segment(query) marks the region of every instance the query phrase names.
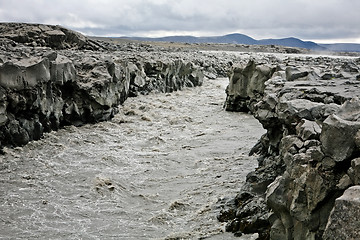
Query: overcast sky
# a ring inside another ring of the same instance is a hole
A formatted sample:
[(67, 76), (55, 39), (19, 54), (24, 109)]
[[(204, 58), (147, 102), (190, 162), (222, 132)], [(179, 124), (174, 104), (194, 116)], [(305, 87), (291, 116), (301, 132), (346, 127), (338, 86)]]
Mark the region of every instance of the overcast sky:
[(296, 37), (305, 40), (314, 40), (318, 42), (355, 42), (360, 43), (360, 0), (355, 0), (0, 0), (0, 22), (25, 22), (61, 25), (81, 32), (87, 35), (108, 36), (151, 36), (184, 35), (207, 36), (221, 35), (236, 32), (246, 34), (256, 39), (271, 38)]

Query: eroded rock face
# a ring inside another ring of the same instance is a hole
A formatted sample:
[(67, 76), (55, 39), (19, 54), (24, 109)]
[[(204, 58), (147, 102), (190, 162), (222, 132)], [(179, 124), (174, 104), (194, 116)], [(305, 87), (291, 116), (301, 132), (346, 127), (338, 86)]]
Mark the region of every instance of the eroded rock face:
[[(32, 140), (37, 140), (47, 131), (55, 130), (64, 125), (78, 125), (111, 119), (118, 110), (118, 106), (124, 102), (127, 97), (142, 94), (147, 94), (152, 91), (169, 92), (180, 90), (185, 87), (192, 87), (202, 85), (203, 75), (201, 68), (192, 63), (175, 58), (158, 56), (150, 57), (145, 52), (143, 56), (135, 57), (123, 57), (127, 53), (112, 51), (79, 51), (74, 49), (87, 49), (93, 43), (80, 34), (67, 29), (55, 26), (20, 24), (0, 24), (0, 32), (4, 33), (0, 46), (0, 150), (3, 145), (10, 145), (14, 146), (23, 145)], [(44, 45), (53, 48), (28, 46), (19, 43), (27, 43), (33, 40), (45, 41)], [(72, 47), (72, 50), (55, 50)]]
[[(251, 61), (244, 65), (234, 65), (231, 72), (226, 109), (234, 111), (251, 111), (267, 131), (251, 152), (259, 154), (259, 167), (248, 175), (242, 191), (226, 205), (218, 218), (223, 221), (229, 221), (226, 230), (245, 233), (260, 232), (261, 239), (321, 239), (336, 198), (352, 185), (360, 183), (360, 158), (359, 90), (359, 59), (300, 58), (283, 60), (267, 57), (260, 62)], [(197, 86), (202, 84), (204, 70), (209, 79), (217, 75), (224, 76), (232, 62), (211, 54), (206, 58), (197, 58), (190, 53), (175, 54), (169, 51), (155, 52), (152, 47), (136, 45), (120, 46), (91, 41), (79, 34), (60, 27), (38, 25), (0, 24), (0, 111), (0, 145), (22, 145), (32, 140), (41, 138), (43, 132), (53, 130), (68, 124), (80, 125), (85, 123), (108, 120), (116, 113), (119, 105), (128, 97), (153, 91), (168, 92), (179, 90), (186, 86)]]
[(265, 83), (267, 79), (269, 79), (275, 70), (274, 68), (269, 66), (263, 65), (257, 65), (254, 61), (250, 61), (246, 66), (234, 66), (230, 76), (230, 81), (229, 85), (227, 89), (227, 93), (226, 110), (231, 111), (246, 111), (251, 104), (250, 101), (255, 98), (260, 97), (259, 94), (263, 93), (265, 88)]
[[(329, 61), (323, 58), (309, 58), (298, 61), (290, 59), (284, 62), (270, 62), (265, 64), (250, 62), (245, 67), (235, 66), (231, 75), (226, 106), (227, 110), (240, 110), (250, 111), (260, 121), (267, 132), (253, 149), (252, 153), (259, 153), (259, 167), (248, 176), (241, 192), (235, 199), (233, 207), (238, 212), (251, 206), (254, 210), (251, 215), (254, 223), (260, 218), (264, 220), (254, 232), (259, 231), (262, 239), (322, 239), (323, 234), (336, 198), (340, 196), (344, 190), (355, 184), (359, 184), (358, 156), (360, 156), (359, 137), (360, 126), (358, 81), (356, 75), (359, 69), (358, 60), (348, 59)], [(248, 216), (236, 215), (228, 224), (228, 229), (234, 232), (241, 231), (244, 224), (250, 225)], [(342, 77), (323, 80), (326, 73), (330, 71)], [(250, 197), (245, 201), (240, 201), (245, 192)], [(234, 210), (224, 208), (223, 215)], [(350, 216), (353, 212), (349, 211), (345, 213)]]

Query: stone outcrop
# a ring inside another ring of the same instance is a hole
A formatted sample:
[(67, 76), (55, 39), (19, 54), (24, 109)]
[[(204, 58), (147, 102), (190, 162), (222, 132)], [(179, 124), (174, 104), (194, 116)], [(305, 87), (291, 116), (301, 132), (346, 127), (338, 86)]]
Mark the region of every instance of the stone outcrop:
[(329, 220), (325, 230), (324, 237), (325, 240), (336, 239), (360, 239), (360, 186), (356, 185), (358, 186), (353, 186), (347, 189), (342, 196), (336, 199), (334, 207), (331, 212)]
[(36, 24), (12, 23), (0, 23), (0, 34), (1, 38), (10, 39), (17, 43), (25, 44), (26, 46), (37, 47), (49, 47), (55, 49), (76, 49), (99, 50), (104, 48), (95, 41), (87, 38), (79, 33), (63, 27), (50, 25)]
[[(191, 87), (202, 85), (203, 77), (201, 68), (192, 63), (174, 58), (139, 56), (123, 57), (124, 52), (112, 51), (79, 51), (73, 49), (81, 49), (89, 47), (89, 40), (79, 34), (63, 28), (54, 26), (10, 24), (0, 24), (0, 33), (5, 27), (7, 31), (0, 43), (0, 146), (7, 145), (17, 146), (23, 145), (32, 140), (37, 140), (46, 132), (57, 129), (65, 125), (80, 125), (86, 123), (92, 123), (111, 119), (118, 110), (118, 106), (124, 102), (127, 97), (142, 94), (147, 94), (152, 91), (169, 92), (179, 90), (186, 86)], [(35, 39), (45, 41), (44, 45), (53, 48), (28, 46), (21, 43), (26, 43)], [(55, 50), (59, 48), (70, 48), (74, 48), (70, 50)]]
[[(246, 233), (259, 232), (261, 239), (322, 239), (332, 208), (335, 219), (340, 209), (345, 210), (340, 200), (346, 198), (347, 194), (335, 201), (349, 187), (359, 183), (359, 162), (360, 150), (359, 146), (360, 126), (360, 96), (358, 75), (360, 71), (359, 59), (302, 58), (290, 59), (283, 60), (270, 60), (265, 64), (250, 61), (246, 66), (234, 66), (230, 78), (225, 109), (235, 111), (249, 111), (260, 121), (267, 132), (250, 153), (259, 153), (259, 167), (249, 174), (241, 191), (232, 204), (225, 204), (219, 218), (223, 221), (228, 221), (227, 230)], [(349, 236), (355, 236), (358, 228), (348, 226)], [(326, 237), (330, 235), (335, 223), (329, 223)], [(350, 216), (357, 213), (349, 208), (344, 215)], [(329, 80), (328, 73), (333, 76)]]

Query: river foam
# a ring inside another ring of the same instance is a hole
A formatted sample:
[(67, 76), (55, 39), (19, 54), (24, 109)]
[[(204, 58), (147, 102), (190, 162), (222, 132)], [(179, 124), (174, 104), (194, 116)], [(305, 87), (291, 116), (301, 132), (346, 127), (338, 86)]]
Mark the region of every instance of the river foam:
[(264, 132), (260, 124), (248, 114), (223, 111), (223, 105), (225, 98), (224, 90), (228, 79), (206, 80), (203, 86), (166, 94), (151, 94), (128, 99), (120, 108), (120, 112), (111, 121), (79, 127), (70, 126), (55, 132), (47, 133), (44, 138), (14, 149), (5, 149), (6, 154), (1, 157), (0, 184), (0, 228), (1, 236), (8, 239), (22, 238), (31, 239), (190, 239), (208, 238), (217, 239), (233, 239), (232, 235), (222, 233), (225, 227), (217, 221), (215, 204), (220, 199), (235, 195), (244, 181), (247, 173), (257, 166), (256, 158), (248, 156), (248, 152)]

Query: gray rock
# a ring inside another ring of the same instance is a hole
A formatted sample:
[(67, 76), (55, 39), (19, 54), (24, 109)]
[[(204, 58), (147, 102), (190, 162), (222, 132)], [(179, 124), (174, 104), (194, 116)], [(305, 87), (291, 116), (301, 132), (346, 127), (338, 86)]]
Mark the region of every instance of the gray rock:
[(292, 239), (293, 234), (290, 230), (293, 226), (293, 220), (290, 214), (290, 212), (286, 207), (287, 201), (285, 193), (286, 186), (289, 184), (286, 177), (278, 177), (274, 182), (270, 184), (266, 192), (266, 201), (269, 206), (273, 209), (276, 215), (278, 220), (276, 220), (277, 224), (277, 227), (272, 228), (270, 235), (275, 236), (279, 236), (285, 237), (282, 239)]
[(246, 66), (235, 66), (233, 67), (227, 94), (226, 109), (229, 110), (243, 110), (241, 106), (239, 109), (233, 107), (239, 105), (244, 106), (244, 104), (248, 99), (257, 97), (263, 93), (265, 88), (265, 83), (270, 77), (273, 73), (275, 69), (272, 67), (264, 65), (257, 65), (254, 61), (250, 61)]
[[(293, 155), (299, 152), (297, 151), (304, 146), (304, 142), (298, 137), (295, 135), (287, 135), (281, 139), (280, 146), (281, 152), (279, 153), (283, 156), (285, 156), (286, 153), (290, 153)], [(292, 150), (293, 149), (295, 150)], [(291, 160), (292, 162), (292, 159)]]
[(353, 184), (353, 182), (348, 174), (345, 174), (339, 181), (339, 182), (336, 186), (338, 189), (343, 190), (347, 189), (349, 187)]
[(10, 62), (6, 62), (0, 66), (0, 86), (11, 89), (18, 90), (23, 90), (27, 88), (32, 88), (39, 84), (47, 82), (50, 80), (50, 61), (46, 58), (40, 58), (36, 57), (34, 58), (22, 59), (19, 61)]
[(352, 180), (355, 185), (360, 185), (360, 158), (356, 158), (351, 161), (352, 175)]
[(50, 67), (50, 74), (51, 80), (55, 82), (55, 84), (62, 85), (67, 82), (70, 81), (75, 81), (76, 77), (76, 75), (75, 68), (71, 60), (66, 57), (56, 54), (55, 53), (56, 57), (53, 59), (50, 58), (54, 57), (50, 55), (49, 58), (51, 66)]
[[(134, 58), (132, 52), (128, 53), (129, 57), (123, 56), (124, 52), (88, 51), (79, 51), (79, 49), (89, 49), (93, 50), (106, 49), (108, 45), (90, 40), (80, 34), (58, 26), (53, 26), (33, 24), (0, 24), (0, 31), (8, 41), (1, 41), (0, 58), (0, 148), (4, 145), (23, 145), (32, 140), (41, 138), (44, 132), (55, 130), (67, 124), (79, 125), (111, 119), (118, 111), (118, 106), (124, 102), (129, 95), (146, 94), (152, 91), (163, 92), (170, 92), (180, 90), (185, 87), (200, 86), (203, 81), (203, 75), (200, 67), (192, 63), (181, 60), (177, 57), (165, 56), (154, 56), (140, 49), (141, 57)], [(27, 47), (27, 43), (33, 45), (34, 41), (36, 45), (45, 47)], [(57, 49), (66, 49), (61, 51)]]
[(355, 138), (355, 144), (357, 148), (358, 152), (360, 149), (360, 130), (356, 133)]
[(336, 199), (335, 204), (328, 221), (323, 237), (324, 240), (341, 239), (360, 239), (360, 196), (360, 186), (354, 186), (347, 189), (342, 196)]
[(300, 78), (303, 78), (308, 76), (309, 72), (307, 69), (302, 69), (291, 67), (287, 67), (286, 70), (286, 80), (288, 81), (292, 81), (296, 80)]
[(324, 157), (322, 161), (322, 166), (324, 169), (325, 170), (329, 170), (333, 169), (336, 165), (336, 161), (331, 157)]
[(311, 121), (304, 119), (296, 126), (296, 131), (298, 136), (304, 141), (311, 139), (318, 139), (321, 132), (321, 126), (314, 121)]
[(356, 122), (344, 120), (337, 116), (338, 115), (333, 114), (324, 121), (320, 138), (325, 155), (326, 155), (332, 158), (337, 162), (342, 161), (351, 157), (356, 149), (355, 141), (355, 137), (357, 132), (360, 128), (360, 122)]
[(271, 225), (270, 234), (270, 239), (284, 240), (288, 240), (289, 239), (287, 235), (286, 234), (285, 229), (283, 225), (281, 220), (280, 219), (276, 219), (274, 223)]
[(209, 79), (213, 79), (212, 80), (217, 78), (217, 75), (213, 73), (209, 72), (205, 72), (207, 73), (203, 73), (205, 74), (203, 75)]
[[(324, 59), (313, 60), (309, 58), (298, 62), (290, 59), (287, 67), (281, 66), (276, 68), (275, 73), (267, 79), (263, 79), (265, 88), (261, 88), (260, 94), (246, 94), (251, 88), (246, 81), (238, 85), (230, 84), (227, 92), (231, 107), (227, 110), (240, 110), (249, 111), (260, 121), (267, 132), (261, 139), (259, 163), (259, 167), (248, 175), (243, 188), (255, 195), (252, 206), (261, 205), (257, 199), (266, 194), (266, 203), (275, 219), (269, 220), (271, 226), (270, 239), (321, 239), (336, 197), (358, 180), (359, 173), (357, 160), (353, 160), (350, 168), (350, 161), (360, 153), (359, 92), (351, 80), (355, 78), (351, 71), (347, 72), (350, 76), (346, 81), (341, 74), (341, 66), (349, 60), (324, 61)], [(247, 70), (247, 75), (256, 76), (256, 66), (251, 62), (252, 67)], [(331, 79), (326, 77), (321, 72), (339, 71), (339, 75), (332, 75)], [(233, 221), (239, 224), (246, 218), (239, 213)], [(237, 102), (228, 94), (235, 92), (239, 93)], [(241, 76), (244, 71), (240, 69), (233, 73), (232, 77), (237, 74)], [(331, 61), (339, 70), (333, 70), (334, 65), (328, 65)], [(258, 216), (259, 212), (254, 212), (253, 216)], [(275, 62), (271, 62), (268, 67), (273, 66)], [(323, 76), (326, 80), (321, 80), (319, 76)], [(306, 68), (300, 65), (305, 64)]]
[(360, 101), (358, 98), (354, 98), (350, 100), (345, 102), (341, 107), (337, 113), (337, 115), (341, 118), (345, 120), (352, 121), (360, 121)]

